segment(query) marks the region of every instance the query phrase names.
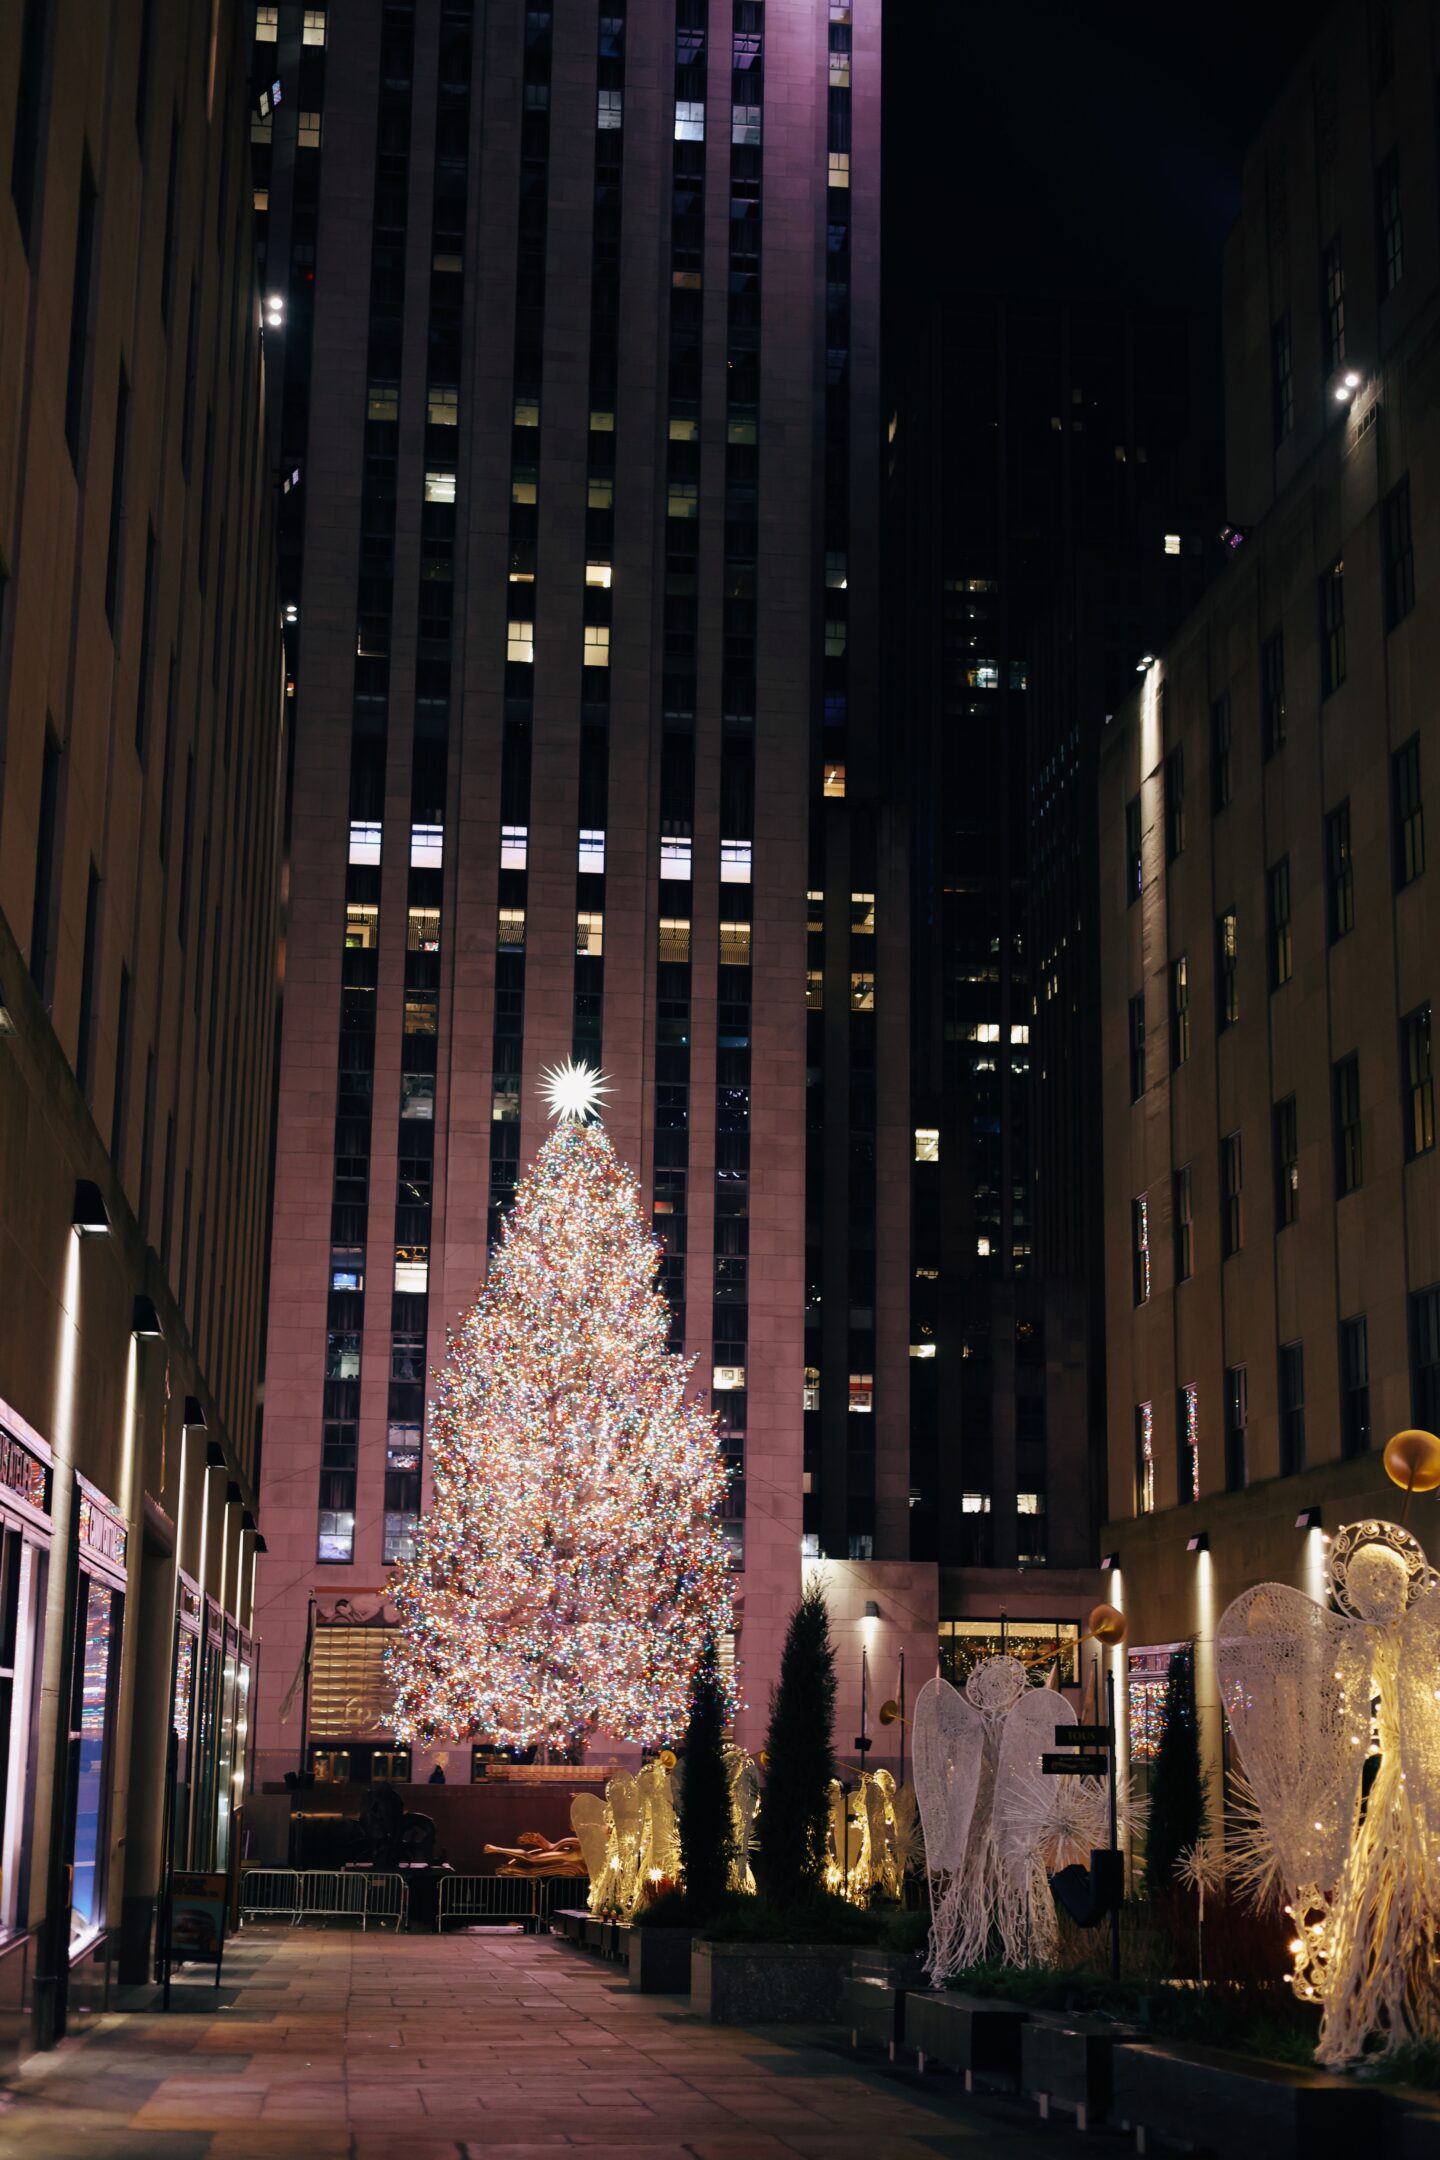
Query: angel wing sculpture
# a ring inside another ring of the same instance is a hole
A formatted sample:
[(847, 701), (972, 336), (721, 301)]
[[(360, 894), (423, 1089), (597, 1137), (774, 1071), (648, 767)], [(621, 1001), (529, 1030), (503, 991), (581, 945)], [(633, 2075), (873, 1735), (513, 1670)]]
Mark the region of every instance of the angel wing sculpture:
[[(1285, 1584), (1263, 1583), (1231, 1602), (1216, 1628), (1216, 1663), (1222, 1703), (1295, 1924), (1292, 1984), (1300, 1995), (1323, 2005), (1317, 2060), (1336, 2067), (1357, 2061), (1377, 2038), (1385, 2052), (1411, 2039), (1440, 2040), (1440, 1994), (1432, 1977), (1440, 1910), (1440, 1582), (1415, 1537), (1398, 1525), (1370, 1518), (1339, 1530), (1329, 1552), (1331, 1611)], [(1378, 1770), (1364, 1793), (1364, 1762), (1378, 1749)]]
[(729, 1887), (732, 1891), (754, 1894), (755, 1882), (749, 1856), (760, 1799), (759, 1779), (755, 1764), (749, 1753), (732, 1742), (723, 1748), (730, 1798), (733, 1840)]
[(572, 1798), (570, 1810), (572, 1829), (578, 1840), (590, 1880), (587, 1902), (591, 1911), (598, 1911), (609, 1890), (612, 1879), (611, 1860), (611, 1835), (604, 1803), (597, 1794), (581, 1792)]
[(1073, 1707), (1057, 1692), (1029, 1688), (1020, 1662), (1000, 1656), (978, 1663), (961, 1692), (939, 1677), (926, 1684), (916, 1701), (913, 1729), (915, 1780), (931, 1893), (932, 1923), (927, 1970), (936, 1983), (988, 1954), (997, 1940), (1002, 1955), (1013, 1964), (1043, 1962), (1055, 1953), (1056, 1927), (1042, 1839), (1034, 1824), (1033, 1789), (1040, 1779), (1040, 1754), (1054, 1745), (1055, 1727), (1076, 1721)]

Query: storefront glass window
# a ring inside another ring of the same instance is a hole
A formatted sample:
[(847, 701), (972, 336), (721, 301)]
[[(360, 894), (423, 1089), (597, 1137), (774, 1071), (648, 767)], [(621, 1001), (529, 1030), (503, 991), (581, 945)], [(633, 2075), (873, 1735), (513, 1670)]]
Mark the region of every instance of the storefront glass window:
[(92, 1932), (101, 1925), (104, 1904), (107, 1774), (113, 1674), (116, 1668), (121, 1600), (117, 1592), (94, 1577), (82, 1577), (78, 1674), (78, 1757), (73, 1854), (72, 1939)]

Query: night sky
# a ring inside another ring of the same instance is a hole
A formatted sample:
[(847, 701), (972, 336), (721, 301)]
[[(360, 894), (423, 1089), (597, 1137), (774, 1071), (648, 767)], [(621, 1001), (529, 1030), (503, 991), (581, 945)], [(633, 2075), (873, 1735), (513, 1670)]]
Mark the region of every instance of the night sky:
[[(1050, 0), (982, 7), (965, 0), (892, 0), (887, 20), (887, 100), (892, 266), (933, 289), (1102, 291), (1140, 299), (1200, 301), (1214, 288), (1224, 237), (1235, 215), (1243, 150), (1281, 81), (1300, 59), (1320, 10), (1313, 0), (1218, 0), (1203, 9), (1109, 0), (1087, 7)], [(912, 219), (903, 214), (907, 194), (922, 207)]]

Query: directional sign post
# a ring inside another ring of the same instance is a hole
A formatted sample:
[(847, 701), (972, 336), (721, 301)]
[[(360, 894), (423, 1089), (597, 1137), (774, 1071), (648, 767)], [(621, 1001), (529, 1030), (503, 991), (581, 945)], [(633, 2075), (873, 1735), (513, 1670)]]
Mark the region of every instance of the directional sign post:
[[(1106, 1706), (1108, 1715), (1106, 1723), (1060, 1725), (1055, 1728), (1055, 1751), (1042, 1753), (1039, 1761), (1042, 1774), (1052, 1776), (1065, 1775), (1109, 1779), (1110, 1850), (1119, 1860), (1116, 1764), (1115, 1685), (1113, 1673), (1106, 1675)], [(1120, 1926), (1119, 1903), (1111, 1904), (1111, 1977), (1120, 1979)]]

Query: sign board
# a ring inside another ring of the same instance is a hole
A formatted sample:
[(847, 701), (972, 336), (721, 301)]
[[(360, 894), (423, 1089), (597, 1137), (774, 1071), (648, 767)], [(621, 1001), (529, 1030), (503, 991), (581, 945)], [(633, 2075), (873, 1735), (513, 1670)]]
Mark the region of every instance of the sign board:
[(172, 1877), (169, 1955), (172, 1965), (184, 1962), (215, 1963), (215, 1984), (219, 1986), (225, 1929), (228, 1878), (222, 1873), (176, 1873)]
[(1064, 1726), (1058, 1726), (1055, 1731), (1055, 1746), (1060, 1747), (1085, 1748), (1109, 1748), (1113, 1741), (1113, 1728), (1107, 1724), (1075, 1724)]
[(1067, 1775), (1102, 1778), (1109, 1774), (1109, 1754), (1085, 1753), (1046, 1753), (1041, 1755), (1041, 1770), (1044, 1775)]

